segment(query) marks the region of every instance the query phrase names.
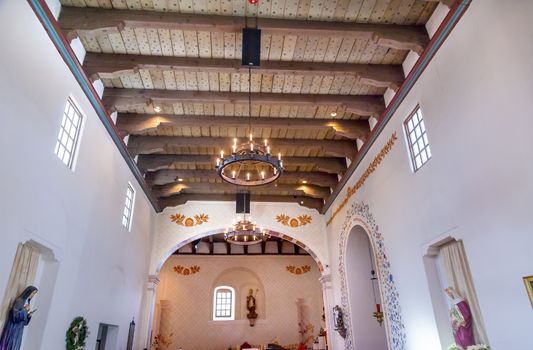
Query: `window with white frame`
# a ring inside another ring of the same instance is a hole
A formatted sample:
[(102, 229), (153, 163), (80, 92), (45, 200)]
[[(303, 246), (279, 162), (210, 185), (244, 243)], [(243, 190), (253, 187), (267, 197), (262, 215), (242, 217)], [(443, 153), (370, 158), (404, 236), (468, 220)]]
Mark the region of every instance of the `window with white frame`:
[(74, 166), (74, 162), (81, 130), (82, 122), (82, 114), (71, 97), (67, 101), (64, 112), (54, 152), (64, 164), (72, 170)]
[(127, 188), (124, 208), (123, 213), (122, 221), (122, 225), (130, 231), (131, 229), (131, 225), (134, 207), (135, 194), (135, 190), (131, 183), (128, 183), (128, 187)]
[(235, 320), (235, 292), (234, 288), (227, 286), (220, 286), (215, 288), (214, 292), (213, 313), (213, 320), (219, 321), (224, 320)]
[(407, 136), (407, 141), (409, 146), (412, 164), (415, 172), (431, 159), (431, 152), (426, 129), (421, 110), (418, 105), (405, 122), (405, 128)]

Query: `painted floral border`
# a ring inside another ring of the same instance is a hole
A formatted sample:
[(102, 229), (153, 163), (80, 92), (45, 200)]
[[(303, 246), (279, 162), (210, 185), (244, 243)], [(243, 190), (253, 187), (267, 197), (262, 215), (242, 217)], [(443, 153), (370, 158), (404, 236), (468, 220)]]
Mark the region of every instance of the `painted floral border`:
[[(371, 244), (375, 253), (376, 261), (376, 266), (380, 283), (385, 317), (385, 325), (391, 350), (406, 350), (406, 338), (405, 327), (403, 323), (399, 301), (399, 296), (391, 270), (391, 265), (386, 255), (383, 237), (379, 230), (374, 218), (370, 212), (368, 204), (362, 203), (353, 203), (347, 212), (346, 217), (341, 232), (339, 247), (339, 269), (341, 284), (341, 303), (344, 310), (349, 310), (346, 270), (345, 263), (346, 245), (348, 237), (352, 228), (357, 224), (363, 226), (369, 233), (371, 240)], [(344, 312), (344, 320), (347, 327), (347, 335), (345, 339), (345, 350), (354, 350), (351, 318), (348, 312)]]

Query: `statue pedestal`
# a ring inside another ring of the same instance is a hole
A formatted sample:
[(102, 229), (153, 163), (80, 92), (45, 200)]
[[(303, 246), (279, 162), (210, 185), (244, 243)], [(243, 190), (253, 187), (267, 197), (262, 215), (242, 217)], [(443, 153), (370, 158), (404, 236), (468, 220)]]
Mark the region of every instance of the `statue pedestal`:
[(247, 317), (249, 321), (251, 327), (254, 327), (255, 325), (256, 320), (258, 316), (255, 312), (254, 314), (248, 314)]

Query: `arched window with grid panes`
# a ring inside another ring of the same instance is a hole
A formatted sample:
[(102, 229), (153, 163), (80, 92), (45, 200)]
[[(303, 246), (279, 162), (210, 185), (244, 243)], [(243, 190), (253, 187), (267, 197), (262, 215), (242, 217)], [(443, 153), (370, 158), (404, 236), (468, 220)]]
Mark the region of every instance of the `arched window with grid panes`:
[(213, 304), (213, 320), (217, 321), (230, 320), (235, 320), (235, 289), (229, 286), (219, 286), (214, 289)]

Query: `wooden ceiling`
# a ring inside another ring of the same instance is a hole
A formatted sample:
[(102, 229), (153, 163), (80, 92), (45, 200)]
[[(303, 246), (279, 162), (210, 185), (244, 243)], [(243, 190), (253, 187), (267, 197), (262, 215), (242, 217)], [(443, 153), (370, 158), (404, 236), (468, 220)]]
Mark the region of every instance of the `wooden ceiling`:
[(231, 244), (224, 239), (224, 234), (220, 233), (199, 239), (180, 248), (173, 253), (175, 255), (230, 255), (234, 256), (249, 255), (265, 255), (274, 256), (297, 255), (309, 255), (306, 250), (291, 242), (283, 239), (279, 237), (271, 236), (259, 243), (250, 246)]
[[(410, 50), (421, 53), (430, 40), (424, 26), (437, 6), (437, 1), (421, 0), (259, 0), (258, 5), (250, 5), (247, 0), (63, 0), (59, 23), (68, 39), (79, 38), (87, 52), (83, 65), (86, 74), (93, 80), (100, 79), (105, 87), (102, 100), (109, 112), (118, 112), (116, 126), (127, 139), (129, 150), (159, 201), (161, 208), (182, 204), (190, 200), (234, 200), (235, 187), (222, 182), (214, 170), (216, 156), (223, 147), (228, 154), (234, 137), (245, 138), (248, 131), (248, 95), (252, 89), (251, 123), (255, 138), (268, 138), (274, 153), (281, 152), (284, 158), (285, 172), (276, 184), (252, 189), (252, 201), (294, 202), (320, 210), (357, 152), (356, 139), (364, 141), (370, 132), (368, 118), (379, 117), (385, 108), (383, 95), (388, 88), (396, 91), (404, 80), (402, 64)], [(261, 67), (252, 68), (250, 83), (248, 67), (241, 67), (242, 28), (247, 24), (261, 28)]]

